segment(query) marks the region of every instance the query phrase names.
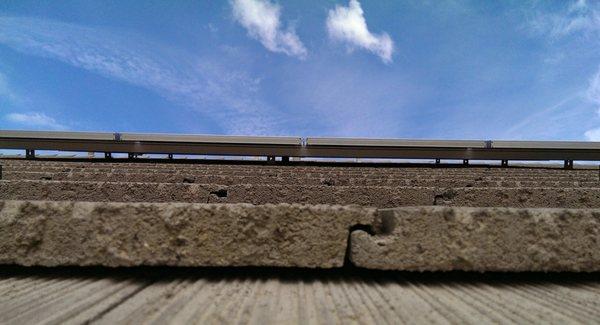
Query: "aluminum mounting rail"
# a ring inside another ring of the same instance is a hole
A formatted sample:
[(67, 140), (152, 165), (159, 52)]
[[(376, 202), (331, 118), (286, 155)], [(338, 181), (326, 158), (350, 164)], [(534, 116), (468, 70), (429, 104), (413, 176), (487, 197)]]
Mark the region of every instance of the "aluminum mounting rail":
[(472, 140), (415, 140), (347, 138), (306, 138), (306, 145), (307, 156), (321, 157), (325, 156), (332, 157), (390, 158), (425, 159), (507, 160), (600, 160), (600, 142), (554, 141), (522, 141)]
[(0, 149), (51, 150), (87, 152), (121, 153), (140, 154), (187, 154), (210, 155), (269, 156), (295, 156), (302, 146), (302, 139), (298, 137), (272, 137), (238, 136), (190, 135), (157, 134), (119, 133), (56, 132), (22, 131), (0, 131)]
[(416, 140), (349, 138), (322, 138), (237, 136), (195, 135), (123, 133), (20, 131), (0, 131), (0, 149), (24, 149), (31, 153), (35, 150), (47, 150), (141, 154), (171, 154), (254, 156), (353, 158), (393, 158), (416, 159), (509, 160), (561, 160), (568, 161), (579, 160), (600, 161), (600, 142), (552, 141), (507, 141), (485, 140)]
[(479, 159), (473, 154), (479, 150), (485, 151), (489, 146), (489, 142), (474, 140), (419, 140), (385, 139), (347, 138), (306, 138), (306, 150), (308, 156), (323, 157), (332, 157), (385, 158), (428, 159), (434, 158), (441, 159)]

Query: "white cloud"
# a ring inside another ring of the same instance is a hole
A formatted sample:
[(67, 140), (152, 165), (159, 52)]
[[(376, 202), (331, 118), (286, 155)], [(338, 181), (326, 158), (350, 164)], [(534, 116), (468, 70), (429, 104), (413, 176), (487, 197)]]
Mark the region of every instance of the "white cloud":
[(586, 131), (584, 134), (585, 138), (589, 141), (600, 141), (600, 128), (597, 128)]
[(344, 42), (351, 48), (357, 47), (365, 49), (377, 55), (386, 63), (391, 62), (394, 45), (392, 40), (386, 32), (378, 35), (371, 33), (368, 29), (360, 3), (356, 0), (350, 0), (348, 7), (336, 5), (335, 9), (329, 10), (326, 24), (328, 33), (331, 38), (337, 41)]
[(234, 17), (248, 32), (251, 37), (259, 41), (269, 50), (275, 52), (284, 53), (291, 56), (295, 56), (302, 59), (306, 57), (307, 51), (303, 44), (292, 29), (282, 30), (280, 18), (281, 14), (281, 6), (271, 3), (267, 0), (232, 0), (231, 3), (233, 10)]
[(228, 65), (210, 58), (201, 58), (163, 45), (159, 43), (149, 42), (139, 35), (87, 27), (48, 20), (16, 17), (0, 17), (0, 43), (25, 54), (49, 58), (114, 79), (149, 89), (170, 100), (180, 104), (204, 115), (205, 119), (217, 123), (229, 134), (260, 134), (278, 132), (277, 112), (258, 98), (256, 94), (259, 82), (242, 71), (231, 70)]
[(53, 118), (43, 113), (37, 112), (29, 112), (25, 113), (11, 113), (6, 115), (5, 119), (13, 123), (25, 126), (32, 127), (47, 128), (49, 129), (60, 130), (67, 129), (64, 125), (58, 122)]

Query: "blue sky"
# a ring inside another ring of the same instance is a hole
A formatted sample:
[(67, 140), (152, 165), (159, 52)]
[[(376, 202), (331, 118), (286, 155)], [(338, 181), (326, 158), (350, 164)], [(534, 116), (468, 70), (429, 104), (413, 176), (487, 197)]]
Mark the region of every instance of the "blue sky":
[(47, 1), (5, 0), (0, 3), (0, 129), (106, 131), (319, 136), (480, 139), (600, 140), (600, 1), (382, 1), (299, 1), (247, 0), (215, 1)]

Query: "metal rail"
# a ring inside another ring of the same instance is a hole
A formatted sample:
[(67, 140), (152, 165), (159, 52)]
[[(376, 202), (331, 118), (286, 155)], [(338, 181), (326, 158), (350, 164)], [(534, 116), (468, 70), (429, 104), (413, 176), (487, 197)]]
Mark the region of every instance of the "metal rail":
[(573, 160), (600, 161), (600, 142), (550, 141), (507, 141), (485, 140), (416, 140), (382, 139), (332, 138), (269, 137), (155, 134), (24, 131), (0, 131), (0, 149), (24, 149), (29, 157), (35, 157), (35, 150), (51, 150), (85, 152), (105, 152), (109, 158), (111, 153), (129, 153), (131, 157), (141, 154), (179, 154), (204, 155), (265, 156), (272, 160), (277, 156), (285, 158), (290, 157), (349, 158), (389, 158), (422, 159), (461, 159), (466, 163), (470, 160), (502, 160), (503, 165), (507, 165), (509, 160), (565, 160), (565, 167), (572, 167)]
[(24, 149), (30, 156), (35, 154), (34, 150), (51, 150), (85, 152), (123, 153), (136, 154), (183, 154), (216, 155), (263, 156), (295, 156), (302, 144), (302, 139), (291, 137), (255, 137), (188, 135), (117, 133), (51, 132), (23, 131), (0, 131), (0, 149)]

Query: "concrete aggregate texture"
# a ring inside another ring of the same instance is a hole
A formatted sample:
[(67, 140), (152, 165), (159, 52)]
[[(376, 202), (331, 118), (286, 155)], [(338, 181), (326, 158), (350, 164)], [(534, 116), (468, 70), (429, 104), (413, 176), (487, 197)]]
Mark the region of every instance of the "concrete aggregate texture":
[(477, 271), (600, 271), (600, 252), (597, 248), (600, 237), (600, 209), (529, 209), (495, 208), (417, 207), (379, 210), (373, 223), (375, 231), (374, 236), (364, 231), (356, 231), (351, 234), (350, 247), (350, 259), (356, 265), (367, 268), (423, 271), (448, 271), (452, 270)]
[(600, 271), (600, 226), (600, 209), (518, 209), (512, 208), (410, 207), (379, 210), (357, 206), (303, 205), (280, 204), (276, 205), (227, 204), (60, 202), (38, 201), (0, 201), (0, 264), (41, 265), (45, 266), (74, 265), (128, 266), (141, 265), (212, 266), (274, 266), (331, 268), (344, 266), (345, 259), (355, 266), (377, 269), (432, 271)]
[(347, 205), (354, 204), (384, 208), (424, 205), (522, 207), (587, 208), (600, 207), (600, 183), (597, 170), (580, 169), (571, 170), (532, 168), (502, 168), (480, 167), (473, 168), (397, 167), (340, 167), (335, 165), (321, 166), (247, 164), (202, 164), (134, 162), (102, 162), (34, 161), (4, 159), (0, 161), (4, 169), (3, 178), (0, 182), (0, 200), (51, 200), (125, 202), (249, 203), (255, 204), (284, 203)]
[(487, 188), (475, 187), (441, 187), (379, 186), (278, 185), (250, 184), (222, 185), (218, 184), (174, 183), (144, 183), (89, 181), (1, 180), (0, 185), (0, 200), (29, 200), (125, 202), (165, 202), (273, 204), (283, 203), (350, 205), (355, 204), (383, 208), (423, 205), (521, 207), (590, 208), (600, 207), (600, 187), (491, 187)]
[(370, 223), (374, 218), (374, 209), (361, 207), (288, 205), (212, 204), (142, 203), (130, 204), (82, 202), (0, 201), (0, 264), (42, 265), (46, 266), (67, 265), (93, 265), (114, 266), (152, 265), (203, 266), (290, 266), (330, 268), (343, 266), (349, 230), (353, 225)]
[(298, 185), (360, 186), (412, 186), (429, 187), (433, 186), (444, 187), (548, 187), (556, 186), (563, 187), (600, 187), (600, 183), (597, 179), (583, 178), (569, 178), (553, 176), (548, 177), (504, 176), (494, 176), (476, 177), (444, 175), (427, 178), (422, 177), (410, 179), (405, 176), (389, 175), (391, 176), (381, 175), (372, 176), (366, 175), (333, 175), (319, 173), (311, 176), (301, 176), (294, 174), (275, 174), (261, 175), (256, 173), (249, 175), (240, 175), (236, 173), (218, 175), (193, 172), (184, 172), (170, 173), (159, 171), (148, 171), (144, 172), (134, 171), (127, 173), (112, 171), (107, 172), (69, 171), (16, 171), (6, 171), (5, 180), (88, 181), (123, 182), (176, 183), (190, 183), (231, 185), (256, 183), (274, 185), (286, 185), (294, 183)]

